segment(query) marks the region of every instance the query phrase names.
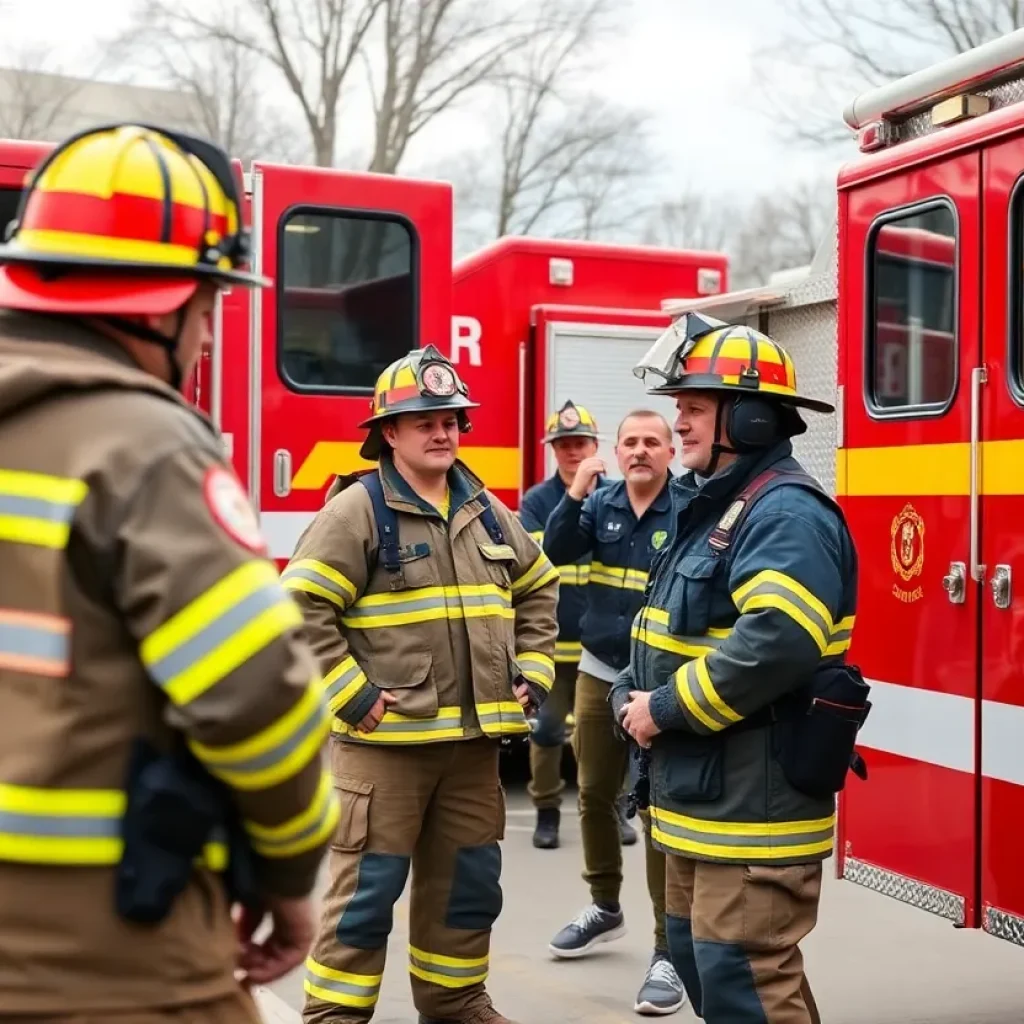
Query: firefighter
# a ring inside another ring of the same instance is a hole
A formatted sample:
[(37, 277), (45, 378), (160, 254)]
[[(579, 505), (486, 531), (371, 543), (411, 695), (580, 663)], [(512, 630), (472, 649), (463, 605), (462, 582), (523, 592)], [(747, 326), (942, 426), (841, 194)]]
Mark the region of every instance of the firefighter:
[[(606, 471), (603, 461), (595, 455), (581, 461), (573, 481), (546, 523), (543, 547), (555, 564), (564, 564), (588, 554), (592, 559), (581, 626), (581, 654), (576, 685), (574, 737), (585, 867), (584, 876), (593, 902), (553, 938), (548, 948), (555, 957), (575, 959), (589, 954), (597, 945), (625, 935), (625, 919), (619, 900), (623, 877), (623, 860), (619, 838), (617, 800), (627, 774), (629, 747), (616, 732), (609, 700), (610, 687), (628, 665), (631, 625), (641, 606), (651, 564), (671, 530), (670, 464), (675, 453), (670, 425), (659, 413), (641, 409), (628, 414), (618, 426), (615, 453), (623, 478), (589, 493), (596, 477)], [(651, 845), (648, 827), (644, 843), (647, 881), (654, 914), (654, 952), (635, 1002), (637, 1013), (670, 1014), (683, 1006), (686, 992), (669, 959), (664, 920), (665, 857)]]
[[(301, 638), (302, 614), (281, 584), (245, 494), (223, 457), (222, 441), (204, 417), (184, 401), (178, 389), (208, 341), (217, 290), (268, 283), (241, 270), (249, 256), (240, 198), (227, 156), (210, 143), (153, 127), (122, 123), (88, 130), (59, 144), (31, 177), (0, 255), (0, 764), (0, 957), (0, 1005), (6, 1015), (41, 1022), (178, 1019), (213, 1024), (257, 1024), (260, 1014), (234, 975), (239, 966), (251, 982), (266, 983), (300, 965), (312, 941), (315, 921), (309, 894), (338, 818), (338, 801), (320, 758), (330, 721), (314, 656)], [(231, 893), (247, 895), (239, 935), (232, 920)], [(245, 861), (254, 874), (249, 889), (228, 887)], [(259, 944), (251, 936), (266, 910), (273, 933)]]
[[(793, 361), (778, 343), (755, 330), (690, 313), (675, 323), (635, 371), (662, 378), (648, 393), (676, 397), (683, 464), (691, 472), (673, 483), (675, 534), (656, 564), (634, 635), (630, 668), (616, 684), (612, 698), (617, 719), (650, 759), (647, 797), (654, 841), (667, 855), (667, 929), (672, 956), (698, 1014), (709, 1024), (804, 1024), (820, 1020), (804, 974), (799, 943), (815, 926), (824, 859), (832, 853), (836, 767), (841, 780), (851, 757), (862, 684), (844, 663), (856, 611), (856, 554), (841, 511), (793, 457), (791, 438), (807, 430), (798, 409), (831, 412), (833, 406), (798, 394)], [(833, 695), (809, 713), (808, 691)]]
[[(560, 588), (558, 611), (559, 633), (555, 654), (556, 674), (555, 684), (535, 722), (530, 735), (530, 757), (531, 781), (528, 790), (537, 812), (533, 844), (537, 848), (558, 848), (559, 842), (561, 793), (564, 789), (561, 767), (566, 734), (566, 721), (573, 703), (577, 667), (581, 651), (579, 625), (583, 607), (584, 587), (589, 576), (589, 560), (585, 557), (572, 564), (559, 566)], [(543, 443), (551, 445), (558, 468), (552, 476), (527, 490), (522, 499), (519, 511), (521, 522), (539, 544), (543, 541), (544, 524), (574, 479), (579, 464), (598, 453), (598, 427), (589, 410), (570, 401), (548, 417)], [(624, 816), (625, 793), (619, 802), (621, 841), (628, 846), (636, 842), (637, 835)], [(591, 482), (591, 490), (604, 484), (604, 478), (599, 475)]]
[(395, 904), (412, 869), (409, 968), (413, 999), (423, 1024), (512, 1024), (493, 1007), (485, 988), (491, 930), (502, 906), (500, 872), (505, 813), (498, 768), (501, 738), (528, 733), (527, 713), (542, 705), (554, 682), (558, 573), (517, 519), (457, 457), (461, 433), (470, 430), (467, 410), (476, 407), (452, 364), (432, 345), (392, 363), (377, 379), (361, 455), (378, 468), (336, 480), (325, 505), (301, 538), (283, 578), (304, 609), (309, 635), (321, 661), (334, 722), (330, 756), (343, 819), (329, 857), (330, 879), (320, 931), (305, 972), (305, 1021), (353, 1024), (371, 1019), (378, 998)]

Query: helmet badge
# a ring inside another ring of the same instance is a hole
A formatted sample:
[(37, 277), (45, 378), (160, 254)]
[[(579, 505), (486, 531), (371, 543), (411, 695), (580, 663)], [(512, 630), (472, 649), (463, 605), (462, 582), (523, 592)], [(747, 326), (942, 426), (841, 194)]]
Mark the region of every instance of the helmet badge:
[(422, 375), (423, 386), (425, 393), (432, 396), (443, 397), (454, 395), (457, 389), (455, 375), (451, 368), (442, 364), (432, 364), (424, 368)]
[(574, 406), (568, 405), (559, 412), (558, 422), (564, 429), (571, 430), (580, 425), (581, 419), (577, 410)]

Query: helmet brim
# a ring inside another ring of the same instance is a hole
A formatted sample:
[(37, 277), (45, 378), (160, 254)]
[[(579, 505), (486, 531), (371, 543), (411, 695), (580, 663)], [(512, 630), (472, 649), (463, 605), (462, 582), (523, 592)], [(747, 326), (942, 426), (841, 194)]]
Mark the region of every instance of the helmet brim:
[(460, 395), (448, 396), (424, 396), (409, 399), (398, 404), (393, 408), (371, 416), (361, 422), (358, 426), (363, 429), (383, 420), (409, 413), (452, 411), (464, 410), (479, 407), (480, 403), (474, 402)]
[(200, 282), (194, 277), (169, 278), (142, 276), (132, 279), (121, 276), (77, 273), (48, 280), (34, 267), (21, 264), (0, 265), (0, 306), (32, 312), (46, 312), (79, 315), (112, 315), (123, 316), (168, 314), (182, 307), (195, 294)]
[(588, 430), (575, 430), (547, 436), (541, 439), (541, 444), (549, 444), (559, 440), (571, 438), (583, 438), (587, 439), (600, 440), (599, 436), (596, 432)]
[(783, 394), (762, 388), (756, 389), (739, 387), (731, 384), (723, 384), (718, 378), (696, 375), (688, 380), (672, 381), (647, 389), (646, 394), (653, 395), (673, 396), (688, 391), (709, 391), (735, 395), (754, 395), (783, 404), (827, 414), (835, 411), (834, 405), (824, 401), (803, 396), (790, 394)]
[(0, 246), (0, 264), (47, 267), (55, 270), (64, 269), (70, 273), (123, 274), (135, 280), (144, 275), (162, 276), (185, 277), (193, 278), (197, 281), (209, 281), (227, 286), (236, 285), (251, 287), (270, 287), (273, 283), (272, 279), (245, 271), (227, 270), (201, 264), (185, 265), (166, 263), (132, 262), (121, 260), (106, 260), (99, 257), (78, 259), (62, 254), (33, 251), (9, 244)]

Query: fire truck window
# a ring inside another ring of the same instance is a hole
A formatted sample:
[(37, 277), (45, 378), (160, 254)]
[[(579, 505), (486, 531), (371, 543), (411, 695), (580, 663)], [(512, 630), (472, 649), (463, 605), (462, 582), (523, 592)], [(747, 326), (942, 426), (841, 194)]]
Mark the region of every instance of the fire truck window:
[(415, 241), (411, 229), (403, 222), (381, 218), (356, 217), (338, 212), (297, 212), (286, 218), (280, 238), (278, 286), (279, 304), (279, 367), (286, 384), (301, 391), (370, 390), (384, 367), (416, 347), (416, 294), (414, 268)]
[(871, 245), (872, 301), (870, 340), (870, 399), (878, 410), (943, 408), (951, 400), (955, 389), (957, 366), (956, 307), (956, 226), (953, 211), (945, 204), (884, 222), (874, 233)]

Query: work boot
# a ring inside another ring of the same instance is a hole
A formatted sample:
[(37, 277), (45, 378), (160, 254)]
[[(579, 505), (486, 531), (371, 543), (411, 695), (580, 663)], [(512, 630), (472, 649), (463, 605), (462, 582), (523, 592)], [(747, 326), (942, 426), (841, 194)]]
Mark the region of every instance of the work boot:
[(586, 955), (599, 943), (612, 941), (626, 934), (623, 912), (616, 904), (613, 910), (597, 904), (591, 904), (557, 934), (549, 945), (549, 950), (554, 956), (565, 959), (578, 958)]
[(493, 1007), (493, 1006), (489, 1006), (475, 1010), (467, 1017), (456, 1019), (445, 1019), (428, 1017), (420, 1014), (418, 1018), (419, 1024), (516, 1024), (518, 1023), (502, 1015)]
[(539, 808), (537, 812), (537, 818), (533, 840), (534, 847), (541, 849), (551, 849), (559, 847), (560, 808), (555, 807)]
[(667, 954), (656, 950), (653, 956), (643, 983), (637, 995), (634, 1008), (637, 1013), (643, 1015), (667, 1015), (675, 1012), (686, 1003), (686, 995), (684, 987)]
[(618, 820), (620, 836), (620, 840), (623, 846), (630, 846), (635, 844), (638, 839), (637, 833), (629, 822), (626, 816), (627, 795), (623, 794), (618, 797), (616, 804), (616, 812)]

